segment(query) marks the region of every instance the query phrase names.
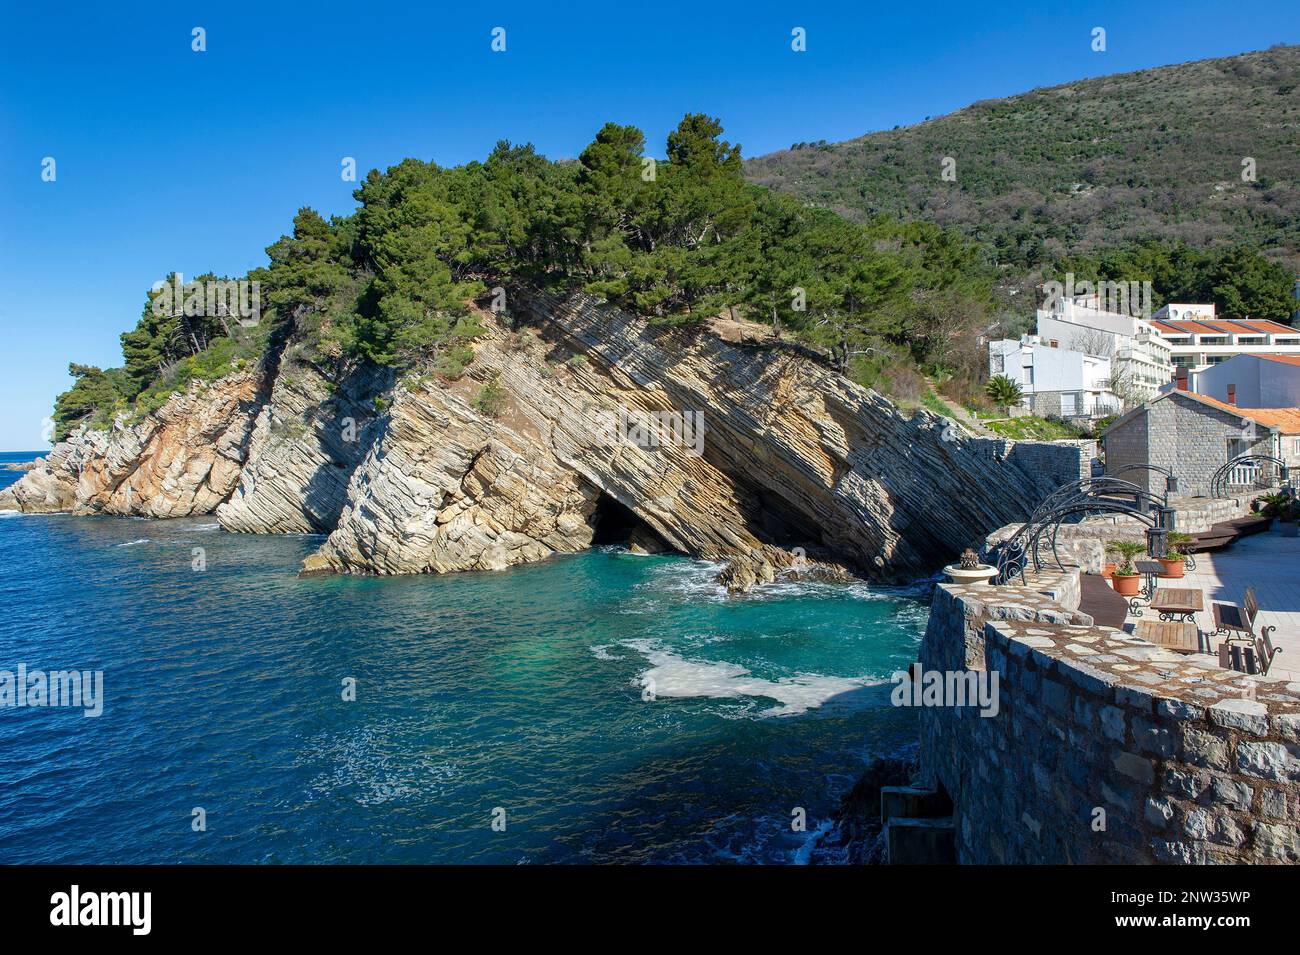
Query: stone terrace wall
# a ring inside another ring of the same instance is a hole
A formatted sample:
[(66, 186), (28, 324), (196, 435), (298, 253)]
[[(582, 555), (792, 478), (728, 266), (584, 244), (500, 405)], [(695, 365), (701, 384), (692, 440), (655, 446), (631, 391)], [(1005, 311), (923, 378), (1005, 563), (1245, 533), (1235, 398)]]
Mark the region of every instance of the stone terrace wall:
[[(1264, 863), (1300, 861), (1300, 684), (1220, 670), (1208, 655), (1180, 656), (1122, 632), (1091, 625), (1091, 618), (1077, 611), (1077, 576), (1072, 572), (1036, 578), (1031, 587), (938, 586), (919, 659), (927, 670), (991, 669), (999, 673), (1000, 707), (996, 716), (981, 717), (977, 709), (932, 707), (921, 711), (922, 770), (952, 795), (960, 863)], [(1097, 808), (1105, 810), (1105, 831), (1093, 831)]]
[(1008, 462), (1031, 474), (1041, 475), (1051, 487), (1059, 487), (1090, 476), (1092, 458), (1096, 456), (1096, 441), (1062, 441), (1056, 442), (1024, 441), (996, 438), (973, 438), (969, 445), (980, 454), (1001, 462)]
[[(1089, 573), (1100, 573), (1105, 559), (1105, 546), (1108, 541), (1118, 539), (1146, 540), (1146, 525), (1135, 518), (1117, 514), (1092, 516), (1078, 523), (1060, 525), (1056, 535), (1058, 550), (1063, 562), (1077, 566)], [(1193, 534), (1208, 531), (1214, 524), (1250, 515), (1253, 496), (1223, 499), (1178, 497), (1170, 498), (1170, 505), (1176, 509), (1175, 526), (1178, 532)], [(1000, 528), (987, 536), (980, 547), (981, 554), (987, 558), (998, 544), (1015, 534), (1023, 524), (1015, 523)], [(1049, 548), (1043, 547), (1043, 560), (1050, 563), (1052, 559)]]

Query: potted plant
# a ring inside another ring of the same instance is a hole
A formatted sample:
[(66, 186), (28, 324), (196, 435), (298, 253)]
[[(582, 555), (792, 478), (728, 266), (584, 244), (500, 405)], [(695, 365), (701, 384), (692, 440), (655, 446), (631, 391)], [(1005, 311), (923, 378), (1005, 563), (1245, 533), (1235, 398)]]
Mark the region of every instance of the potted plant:
[(1107, 553), (1115, 555), (1118, 559), (1118, 565), (1111, 576), (1112, 584), (1116, 593), (1128, 597), (1136, 596), (1139, 591), (1139, 576), (1134, 564), (1134, 558), (1146, 552), (1146, 547), (1144, 543), (1132, 540), (1112, 540), (1107, 543)]
[(1253, 500), (1251, 506), (1253, 512), (1267, 518), (1280, 519), (1290, 499), (1284, 493), (1273, 493), (1260, 496)]
[(1166, 555), (1158, 559), (1164, 569), (1159, 576), (1163, 578), (1180, 578), (1184, 576), (1187, 550), (1194, 539), (1189, 535), (1177, 532), (1170, 532), (1167, 537)]

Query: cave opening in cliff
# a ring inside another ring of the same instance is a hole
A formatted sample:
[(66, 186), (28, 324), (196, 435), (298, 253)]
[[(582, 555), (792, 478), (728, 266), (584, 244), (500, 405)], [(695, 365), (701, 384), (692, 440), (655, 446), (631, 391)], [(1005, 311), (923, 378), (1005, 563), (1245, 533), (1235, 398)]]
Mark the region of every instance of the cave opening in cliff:
[(602, 492), (598, 497), (596, 509), (591, 519), (595, 529), (592, 545), (614, 544), (619, 545), (627, 543), (633, 531), (644, 523), (632, 510), (608, 494)]
[(674, 551), (651, 527), (628, 507), (607, 493), (602, 492), (597, 500), (596, 510), (591, 519), (595, 529), (592, 544), (625, 546), (640, 553), (658, 553)]

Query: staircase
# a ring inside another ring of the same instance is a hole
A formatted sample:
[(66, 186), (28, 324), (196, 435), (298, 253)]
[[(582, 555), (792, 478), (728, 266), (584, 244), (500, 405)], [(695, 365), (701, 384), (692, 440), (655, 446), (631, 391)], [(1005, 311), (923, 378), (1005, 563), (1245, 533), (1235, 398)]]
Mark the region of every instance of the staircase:
[(885, 835), (887, 865), (952, 864), (956, 862), (955, 832), (951, 800), (941, 791), (912, 786), (889, 786), (881, 788), (881, 820)]

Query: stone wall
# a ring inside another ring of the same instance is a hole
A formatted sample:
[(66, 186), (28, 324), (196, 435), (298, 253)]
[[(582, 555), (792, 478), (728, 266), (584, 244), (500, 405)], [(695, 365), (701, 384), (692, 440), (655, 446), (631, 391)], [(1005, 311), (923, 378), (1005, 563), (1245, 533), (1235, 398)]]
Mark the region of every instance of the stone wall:
[[(1095, 515), (1079, 522), (1060, 525), (1055, 536), (1058, 551), (1063, 561), (1077, 566), (1086, 572), (1097, 573), (1101, 570), (1106, 542), (1117, 539), (1146, 540), (1147, 525), (1135, 518), (1120, 514)], [(1207, 531), (1215, 524), (1250, 515), (1253, 495), (1219, 499), (1176, 497), (1168, 499), (1175, 511), (1174, 528), (1181, 533), (1195, 534)], [(998, 545), (1015, 534), (1023, 524), (1013, 523), (998, 529), (985, 538), (979, 552), (987, 558)], [(1050, 553), (1044, 550), (1043, 560), (1050, 560)]]
[(1028, 473), (1041, 476), (1052, 489), (1090, 476), (1092, 459), (1096, 456), (1096, 441), (1021, 441), (999, 438), (973, 438), (969, 443), (974, 452), (1001, 463), (1009, 463)]
[(1271, 863), (1300, 861), (1300, 684), (1224, 671), (1207, 655), (1180, 656), (1120, 631), (1098, 627), (1079, 611), (1076, 573), (1034, 577), (1029, 587), (938, 586), (919, 660), (927, 670), (990, 670), (999, 674), (999, 707), (996, 716), (981, 717), (975, 708), (929, 707), (921, 710), (921, 759), (923, 772), (952, 796), (960, 863)]

